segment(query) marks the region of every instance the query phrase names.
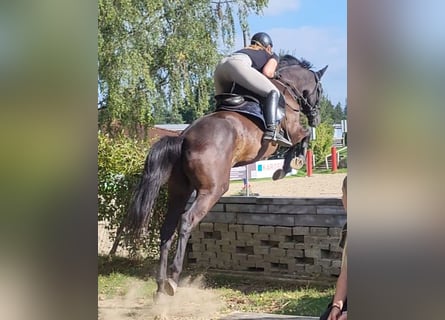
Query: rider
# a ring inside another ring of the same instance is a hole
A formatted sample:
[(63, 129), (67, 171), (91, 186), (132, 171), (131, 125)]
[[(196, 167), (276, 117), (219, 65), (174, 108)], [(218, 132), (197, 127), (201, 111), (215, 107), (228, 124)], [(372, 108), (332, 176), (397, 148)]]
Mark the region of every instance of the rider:
[(291, 142), (285, 138), (277, 128), (277, 110), (281, 93), (279, 91), (269, 79), (273, 78), (278, 64), (278, 56), (272, 52), (273, 43), (271, 37), (266, 33), (260, 32), (253, 35), (249, 46), (239, 50), (222, 59), (215, 69), (214, 77), (215, 91), (216, 95), (233, 91), (234, 82), (266, 99), (266, 103), (264, 115), (266, 122), (266, 130), (263, 137), (263, 140), (275, 142), (282, 146), (288, 147), (293, 146)]

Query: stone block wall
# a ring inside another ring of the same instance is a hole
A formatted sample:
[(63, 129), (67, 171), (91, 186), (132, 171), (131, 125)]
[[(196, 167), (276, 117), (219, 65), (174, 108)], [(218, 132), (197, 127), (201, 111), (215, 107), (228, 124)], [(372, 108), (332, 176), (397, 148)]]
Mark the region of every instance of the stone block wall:
[(222, 197), (194, 231), (188, 243), (186, 264), (190, 267), (195, 267), (225, 271), (243, 272), (271, 277), (275, 276), (300, 280), (328, 278), (334, 279), (339, 273), (341, 262), (341, 249), (338, 245), (342, 228), (347, 219), (340, 199), (330, 198), (306, 198), (248, 197)]

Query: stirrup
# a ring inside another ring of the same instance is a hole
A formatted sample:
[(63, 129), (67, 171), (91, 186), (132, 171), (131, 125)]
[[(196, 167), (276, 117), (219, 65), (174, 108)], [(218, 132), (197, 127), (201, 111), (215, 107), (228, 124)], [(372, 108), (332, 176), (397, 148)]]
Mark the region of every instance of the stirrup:
[(284, 147), (288, 147), (288, 148), (292, 146), (292, 143), (288, 140), (281, 134), (278, 125), (273, 131), (271, 130), (266, 130), (265, 134), (263, 136), (263, 140), (270, 141), (274, 146), (277, 144)]

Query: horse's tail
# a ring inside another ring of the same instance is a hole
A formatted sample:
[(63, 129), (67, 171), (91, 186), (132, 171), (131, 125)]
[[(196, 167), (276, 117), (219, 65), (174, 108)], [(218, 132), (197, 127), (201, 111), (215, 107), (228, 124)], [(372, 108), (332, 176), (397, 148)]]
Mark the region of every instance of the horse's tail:
[(152, 145), (146, 159), (142, 176), (140, 181), (135, 191), (129, 208), (127, 226), (134, 231), (139, 231), (148, 224), (152, 214), (152, 208), (160, 190), (161, 186), (167, 182), (171, 174), (174, 165), (180, 157), (182, 148), (183, 138), (182, 136), (175, 137), (165, 136)]

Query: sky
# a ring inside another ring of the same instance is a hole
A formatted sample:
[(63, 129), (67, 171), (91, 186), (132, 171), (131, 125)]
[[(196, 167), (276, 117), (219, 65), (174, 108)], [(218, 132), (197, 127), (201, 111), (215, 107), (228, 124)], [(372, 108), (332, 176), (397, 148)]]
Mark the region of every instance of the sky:
[[(312, 63), (314, 70), (319, 70), (328, 64), (328, 68), (322, 79), (324, 93), (334, 106), (339, 102), (343, 108), (346, 104), (347, 94), (347, 0), (270, 0), (268, 5), (261, 16), (252, 15), (248, 17), (250, 36), (257, 32), (266, 32), (271, 36), (274, 46), (274, 51), (278, 53), (282, 52), (291, 54), (298, 58), (304, 58)], [(242, 33), (238, 27), (235, 47), (243, 47)]]

